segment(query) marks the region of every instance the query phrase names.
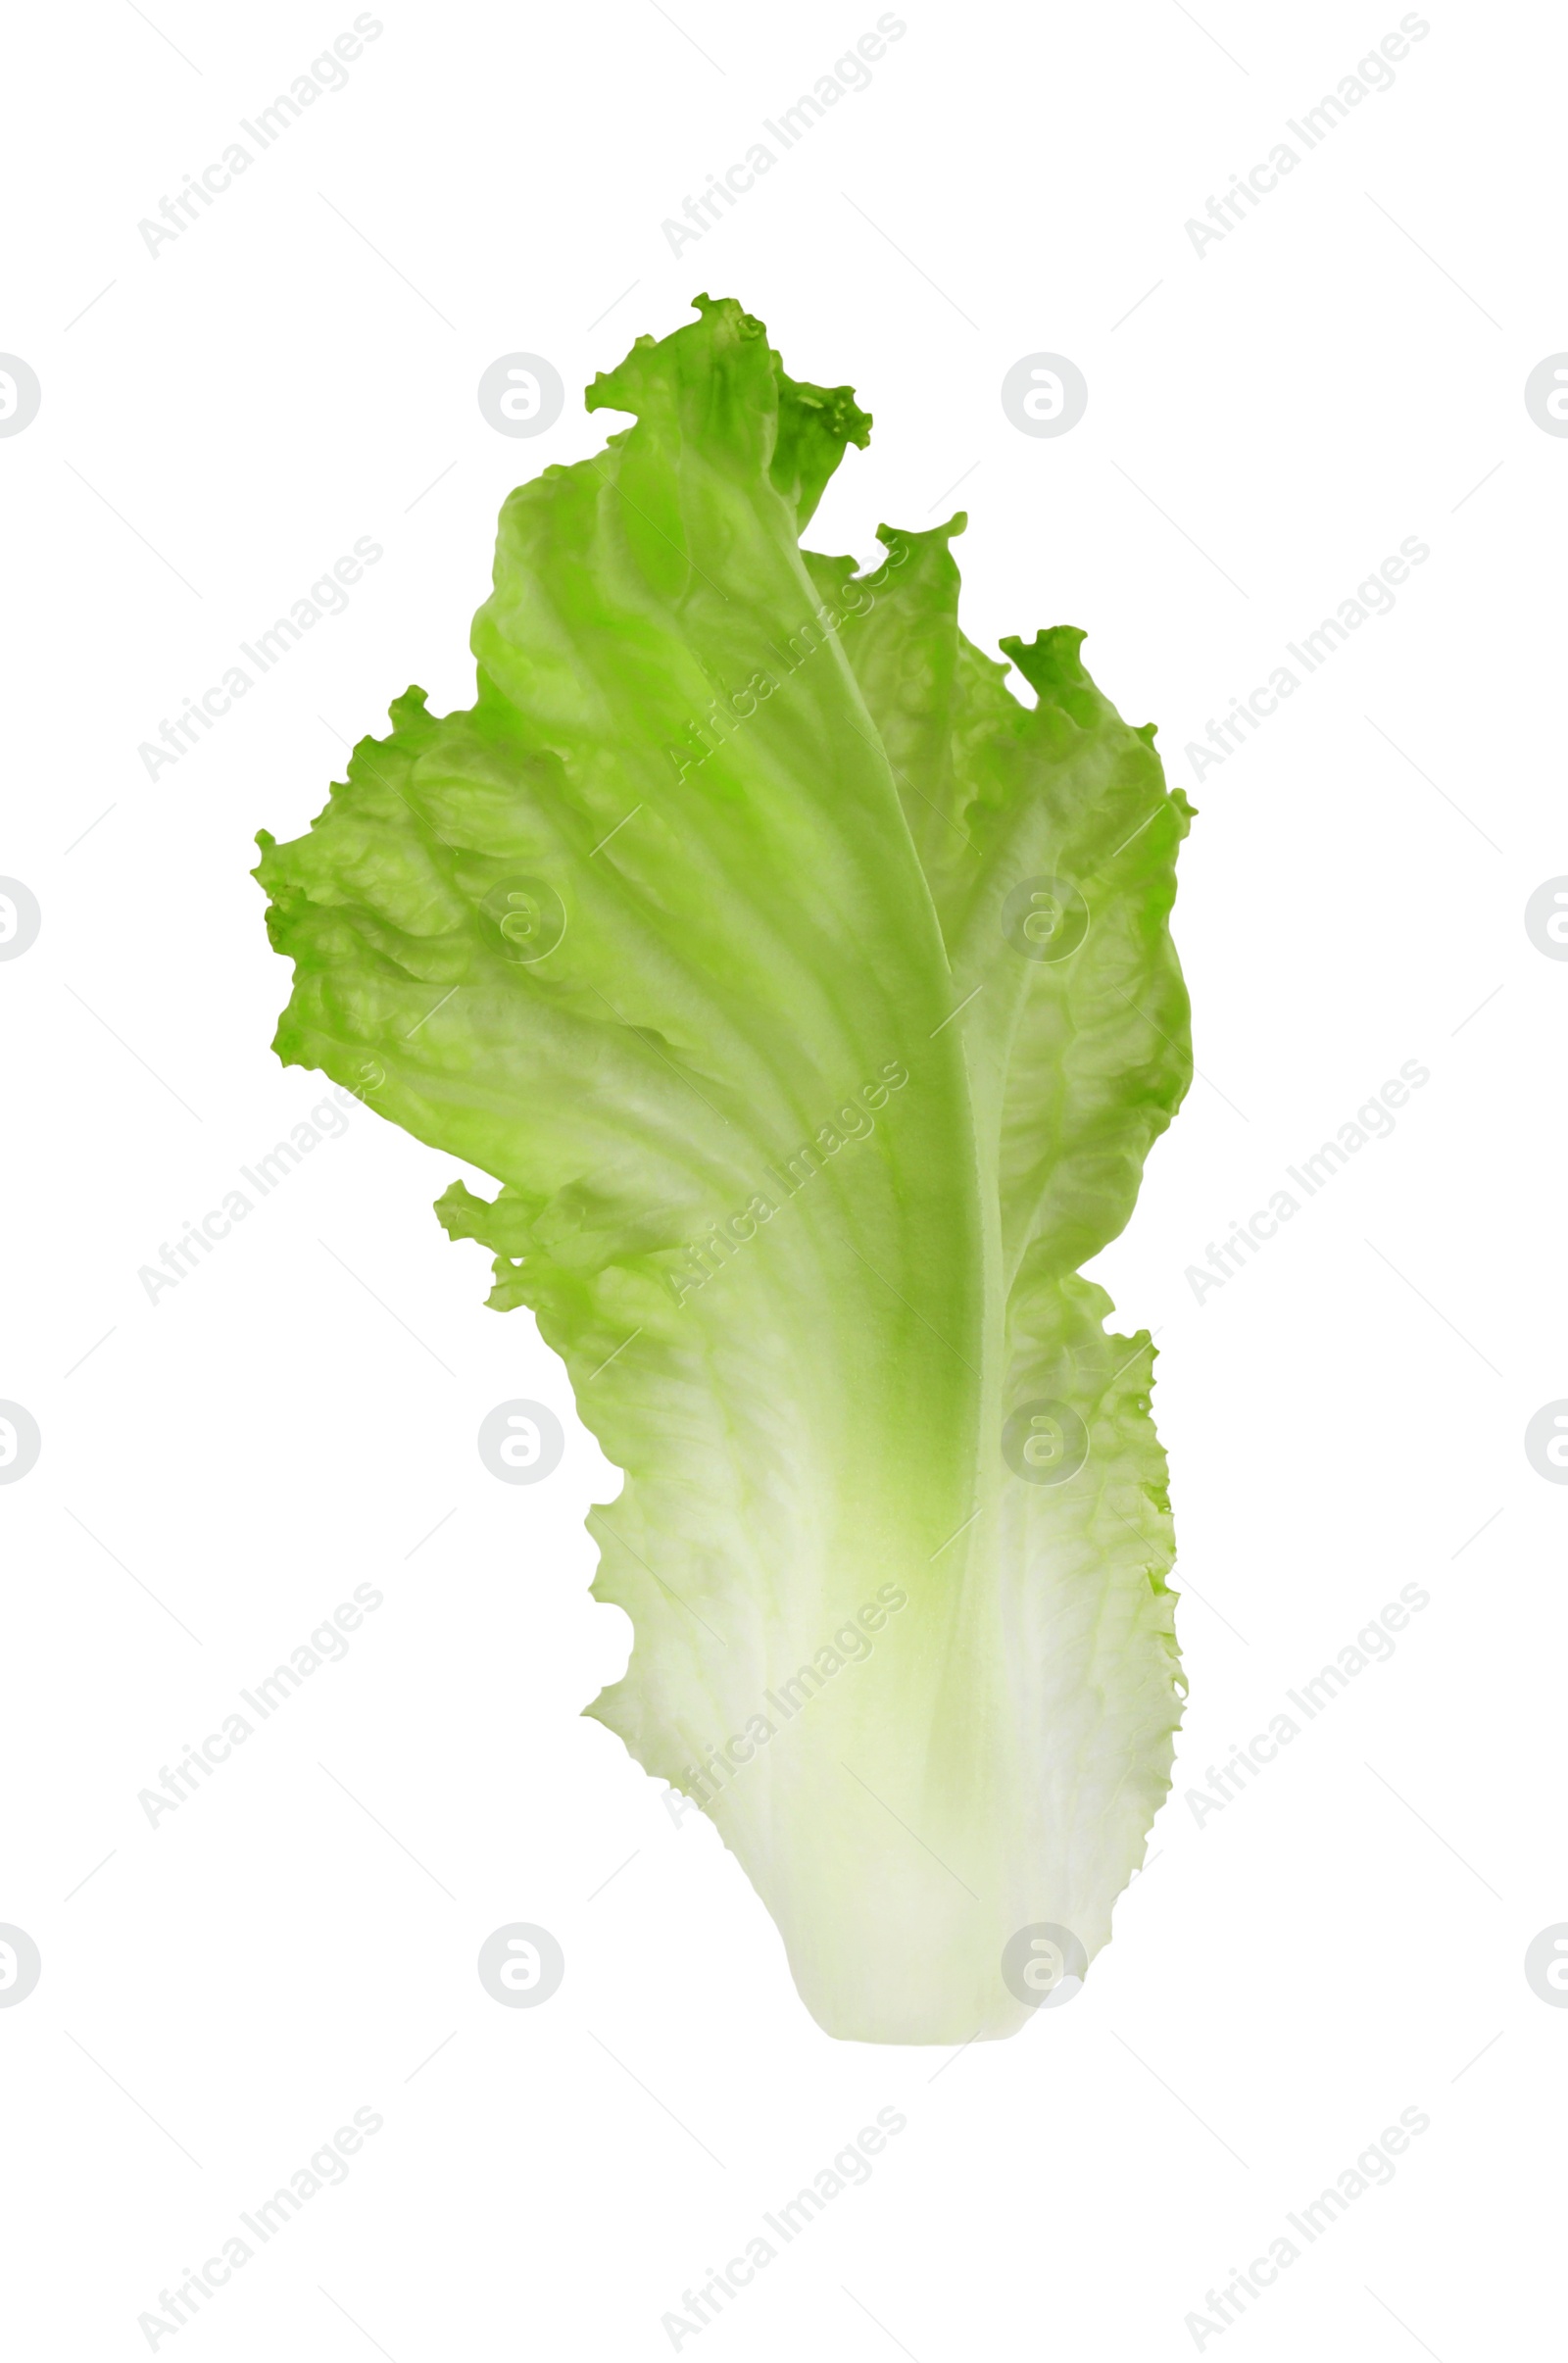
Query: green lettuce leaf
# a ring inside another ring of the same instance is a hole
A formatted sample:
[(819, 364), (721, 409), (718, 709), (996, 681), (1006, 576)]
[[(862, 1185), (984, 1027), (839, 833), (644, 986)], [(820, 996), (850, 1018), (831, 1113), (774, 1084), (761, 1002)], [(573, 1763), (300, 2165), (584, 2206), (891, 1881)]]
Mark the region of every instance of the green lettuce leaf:
[(882, 531), (882, 566), (802, 553), (798, 540), (846, 446), (869, 435), (850, 391), (796, 383), (737, 304), (699, 298), (697, 322), (634, 349), (586, 400), (636, 418), (595, 457), (516, 489), (502, 511), (492, 595), (474, 620), (475, 704), (438, 719), (411, 688), (304, 839), (261, 845), (272, 941), (296, 965), (276, 1052), (356, 1089), (388, 1119), (495, 1177), (492, 1203), (456, 1183), (437, 1207), (449, 1231), (492, 1251), (497, 1307), (529, 1306), (624, 1489), (588, 1521), (601, 1554), (594, 1595), (626, 1610), (636, 1636), (627, 1673), (589, 1707), (650, 1771), (708, 1810), (779, 1925), (801, 1994), (825, 2030), (856, 2040), (942, 2043), (1012, 2033), (1048, 1994), (1041, 1957), (1075, 1968), (1099, 1949), (1167, 1785), (1180, 1698), (1164, 1459), (1148, 1414), (1152, 1341), (1106, 1334), (1107, 1297), (1077, 1272), (1129, 1219), (1146, 1155), (1190, 1080), (1187, 1005), (1167, 926), (1186, 802), (1165, 790), (1151, 729), (1129, 729), (1082, 670), (1076, 630), (1003, 644), (1035, 696), (1027, 706), (958, 630), (952, 534)]

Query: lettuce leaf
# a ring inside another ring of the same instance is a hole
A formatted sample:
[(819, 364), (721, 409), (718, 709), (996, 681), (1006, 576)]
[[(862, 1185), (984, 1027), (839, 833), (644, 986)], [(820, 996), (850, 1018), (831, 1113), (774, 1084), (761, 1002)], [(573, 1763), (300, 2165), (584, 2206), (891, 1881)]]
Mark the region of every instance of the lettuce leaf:
[(568, 1369), (581, 1415), (626, 1482), (588, 1521), (601, 1554), (593, 1591), (632, 1619), (629, 1670), (589, 1707), (646, 1768), (708, 1810), (780, 1927), (799, 1991), (823, 2029), (856, 2040), (941, 2043), (1014, 2032), (1040, 1997), (1013, 1966), (1020, 1933), (1049, 1925), (1094, 1955), (1167, 1787), (1180, 1700), (1164, 1458), (1149, 1416), (1152, 1341), (1106, 1333), (1109, 1299), (1078, 1269), (1127, 1223), (1147, 1154), (1191, 1079), (1186, 999), (1167, 926), (1188, 805), (1165, 789), (1151, 728), (1128, 728), (1082, 669), (1074, 629), (1003, 643), (1035, 703), (958, 631), (955, 533), (880, 531), (886, 559), (868, 575), (798, 542), (846, 445), (869, 437), (851, 391), (795, 382), (738, 304), (698, 298), (699, 319), (594, 380), (587, 405), (635, 415), (600, 455), (518, 487), (502, 510), (492, 594), (474, 620), (475, 704), (438, 718), (411, 687), (303, 839), (259, 838), (272, 943), (296, 964), (276, 1053), (348, 1084), (388, 1119), (495, 1177), (491, 1203), (456, 1183), (437, 1206), (449, 1232), (492, 1251), (496, 1307), (527, 1306)]

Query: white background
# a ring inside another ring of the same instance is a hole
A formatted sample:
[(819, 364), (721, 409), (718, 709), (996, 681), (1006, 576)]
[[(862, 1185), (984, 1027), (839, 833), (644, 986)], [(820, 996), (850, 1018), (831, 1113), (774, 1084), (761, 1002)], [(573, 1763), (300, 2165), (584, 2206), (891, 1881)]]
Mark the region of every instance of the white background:
[[(1526, 938), (1526, 897), (1568, 866), (1560, 742), (1565, 443), (1526, 415), (1526, 374), (1568, 341), (1558, 195), (1564, 29), (1543, 10), (1437, 7), (1397, 73), (1200, 257), (1184, 226), (1398, 24), (1388, 6), (914, 7), (875, 72), (678, 259), (660, 226), (873, 25), (875, 3), (560, 9), (391, 7), (350, 74), (156, 257), (136, 227), (330, 45), (354, 12), (98, 0), (14, 25), (3, 185), (11, 247), (0, 343), (38, 372), (41, 412), (0, 450), (7, 694), (1, 863), (42, 906), (38, 942), (0, 969), (8, 1114), (0, 1389), (40, 1422), (38, 1465), (0, 1493), (0, 1748), (7, 1803), (0, 1912), (42, 1948), (38, 1989), (0, 2020), (9, 2350), (31, 2357), (145, 2354), (137, 2319), (363, 2105), (385, 2119), (357, 2160), (159, 2351), (225, 2358), (667, 2355), (661, 2316), (886, 2105), (907, 2130), (686, 2352), (753, 2358), (1190, 2355), (1189, 2314), (1409, 2106), (1431, 2129), (1205, 2352), (1280, 2357), (1541, 2354), (1556, 2337), (1564, 2015), (1527, 1987), (1525, 1945), (1567, 1913), (1559, 1787), (1565, 1495), (1525, 1460), (1525, 1421), (1568, 1389), (1560, 1229), (1567, 971)], [(361, 1110), (176, 1289), (150, 1303), (137, 1274), (322, 1095), (268, 1050), (288, 974), (266, 947), (252, 835), (303, 829), (355, 738), (414, 680), (442, 712), (472, 692), (466, 633), (509, 485), (602, 444), (577, 390), (704, 289), (742, 298), (800, 375), (856, 385), (877, 428), (829, 492), (812, 546), (870, 555), (878, 518), (920, 527), (965, 503), (966, 627), (978, 641), (1076, 621), (1097, 676), (1198, 804), (1176, 915), (1202, 1078), (1152, 1161), (1130, 1234), (1100, 1261), (1123, 1325), (1157, 1329), (1191, 1693), (1171, 1798), (1084, 1994), (1008, 2041), (954, 2054), (836, 2045), (808, 2021), (741, 1870), (580, 1708), (624, 1663), (625, 1619), (590, 1603), (586, 1506), (615, 1489), (528, 1316), (485, 1311), (486, 1258), (448, 1243), (427, 1208), (456, 1168)], [(352, 1645), (156, 1830), (136, 1798), (363, 1581), (385, 1596)], [(1200, 1305), (1184, 1273), (1408, 1059), (1431, 1081), (1251, 1264)], [(150, 780), (136, 751), (363, 535), (383, 560), (196, 748)], [(1247, 1792), (1200, 1824), (1185, 1796), (1410, 1582), (1431, 1603)], [(1186, 749), (1410, 535), (1431, 557), (1246, 746), (1199, 778)], [(478, 1420), (509, 1396), (555, 1405), (568, 1450), (547, 1485), (499, 1486), (475, 1454)], [(483, 1937), (515, 1919), (553, 1930), (568, 1969), (547, 2007), (501, 2010), (474, 1974)], [(1059, 440), (1019, 434), (998, 400), (1006, 368), (1041, 349), (1070, 355), (1090, 384), (1087, 417)], [(518, 348), (553, 360), (568, 398), (548, 435), (509, 442), (479, 416), (480, 370)]]

